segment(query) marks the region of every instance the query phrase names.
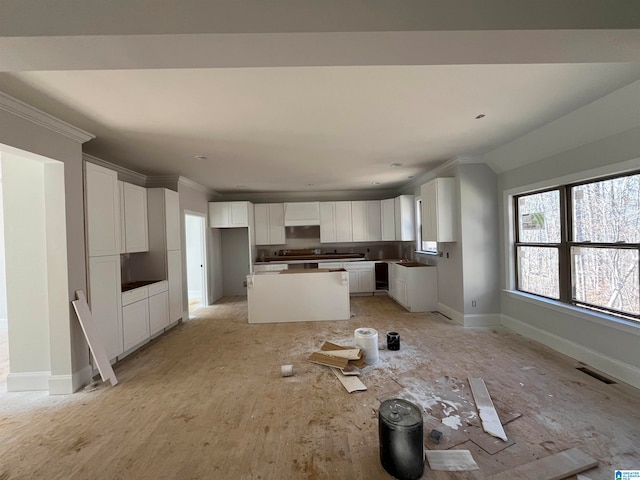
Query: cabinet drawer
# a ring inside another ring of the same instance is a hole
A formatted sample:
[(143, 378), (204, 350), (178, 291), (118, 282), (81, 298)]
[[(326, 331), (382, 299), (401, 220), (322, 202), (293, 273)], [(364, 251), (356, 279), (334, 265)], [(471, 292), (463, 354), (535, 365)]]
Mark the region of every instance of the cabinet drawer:
[(148, 291), (149, 291), (147, 286), (135, 289), (122, 293), (122, 307), (130, 304), (147, 298), (149, 294)]
[(344, 268), (348, 270), (372, 270), (374, 267), (374, 263), (376, 262), (366, 261), (359, 261), (355, 262), (345, 262), (344, 264)]
[(343, 268), (343, 263), (337, 262), (323, 262), (318, 264), (319, 268), (326, 269), (336, 269)]
[(152, 296), (166, 291), (168, 290), (168, 281), (164, 280), (166, 281), (157, 282), (147, 286), (148, 290), (148, 296)]

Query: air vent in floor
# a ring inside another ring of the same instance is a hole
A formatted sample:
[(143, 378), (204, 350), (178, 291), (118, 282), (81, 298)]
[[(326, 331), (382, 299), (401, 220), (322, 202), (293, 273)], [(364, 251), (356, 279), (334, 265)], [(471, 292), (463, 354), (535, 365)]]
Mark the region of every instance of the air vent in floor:
[(576, 369), (583, 372), (600, 381), (606, 384), (615, 384), (616, 382), (594, 371), (593, 371), (586, 367), (577, 367)]

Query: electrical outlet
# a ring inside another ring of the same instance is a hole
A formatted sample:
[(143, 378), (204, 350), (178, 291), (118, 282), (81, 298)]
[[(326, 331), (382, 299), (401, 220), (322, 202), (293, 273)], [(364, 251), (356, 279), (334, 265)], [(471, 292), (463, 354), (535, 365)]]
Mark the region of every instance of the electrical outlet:
[(471, 306), (475, 308), (476, 306), (476, 300), (474, 300), (471, 302)]
[(243, 286), (246, 287), (247, 287), (247, 281), (245, 281), (247, 280), (243, 281)]

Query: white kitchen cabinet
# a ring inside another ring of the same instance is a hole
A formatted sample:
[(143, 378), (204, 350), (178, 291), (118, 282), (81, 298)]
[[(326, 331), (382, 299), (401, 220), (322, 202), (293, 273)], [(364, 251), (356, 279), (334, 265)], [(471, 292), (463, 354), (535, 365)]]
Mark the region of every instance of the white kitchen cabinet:
[(293, 202), (293, 203), (284, 203), (285, 215), (285, 226), (299, 226), (320, 225), (320, 206), (319, 202)]
[(395, 239), (401, 241), (415, 241), (415, 200), (413, 195), (400, 195), (394, 199), (395, 215)]
[(382, 200), (380, 203), (381, 207), (381, 239), (384, 241), (391, 241), (396, 240), (395, 198)]
[(161, 200), (164, 204), (164, 222), (166, 241), (166, 250), (177, 250), (181, 249), (181, 224), (179, 198), (178, 192), (166, 189), (159, 189)]
[(349, 274), (349, 289), (350, 293), (373, 293), (375, 290), (375, 262), (345, 262), (344, 267)]
[(280, 203), (273, 203), (269, 204), (254, 204), (255, 226), (255, 241), (256, 245), (281, 245), (285, 243), (284, 208), (284, 204)]
[(394, 263), (389, 265), (389, 279), (391, 287), (390, 296), (405, 308), (411, 312), (418, 312), (437, 311), (438, 307), (437, 267), (428, 265), (416, 266), (406, 266), (400, 263)]
[(288, 269), (288, 264), (266, 264), (264, 265), (254, 265), (254, 272), (272, 272), (286, 270)]
[(237, 202), (209, 202), (209, 219), (211, 228), (225, 228), (248, 227), (250, 218), (249, 211), (253, 206), (250, 202), (242, 201)]
[(381, 213), (380, 200), (371, 200), (369, 201), (355, 201), (351, 202), (352, 206), (352, 216), (353, 242), (374, 241), (380, 241), (382, 237), (381, 230)]
[(352, 202), (348, 201), (340, 201), (336, 202), (320, 202), (320, 243), (334, 243), (349, 242), (353, 241), (352, 210)]
[(183, 299), (182, 276), (182, 259), (181, 250), (172, 250), (167, 252), (167, 274), (169, 297), (169, 319), (172, 324), (183, 317)]
[(122, 215), (121, 228), (123, 231), (121, 236), (124, 240), (124, 248), (120, 248), (122, 253), (131, 253), (148, 251), (149, 247), (148, 238), (147, 197), (145, 188), (125, 182), (119, 182), (121, 197), (121, 206), (120, 210)]
[(438, 178), (426, 183), (421, 186), (422, 210), (422, 241), (449, 242), (455, 242), (457, 239), (456, 231), (455, 192), (455, 178)]
[(142, 287), (122, 293), (122, 313), (123, 335), (123, 343), (125, 352), (142, 343), (148, 340), (150, 336), (149, 323), (149, 314), (148, 291), (148, 287)]
[(89, 263), (88, 281), (89, 287), (89, 303), (91, 311), (107, 355), (110, 360), (114, 359), (124, 351), (123, 342), (122, 321), (121, 284), (121, 274), (120, 255), (89, 257)]
[(170, 325), (169, 308), (169, 294), (166, 288), (168, 288), (167, 282), (159, 282), (165, 284), (165, 290), (159, 293), (152, 295), (150, 290), (148, 302), (149, 304), (149, 334), (152, 336)]
[(118, 181), (116, 172), (91, 163), (85, 162), (85, 204), (87, 235), (87, 245), (89, 257), (119, 255), (121, 250), (120, 196)]

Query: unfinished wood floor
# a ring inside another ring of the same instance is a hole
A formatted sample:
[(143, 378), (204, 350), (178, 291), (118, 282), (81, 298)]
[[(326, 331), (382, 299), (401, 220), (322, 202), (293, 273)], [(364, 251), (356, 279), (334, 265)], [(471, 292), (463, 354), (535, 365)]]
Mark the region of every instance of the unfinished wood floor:
[[(517, 443), (492, 456), (469, 441), (453, 448), (469, 449), (482, 470), (474, 473), (435, 473), (426, 470), (423, 479), (479, 479), (571, 447), (578, 447), (599, 460), (599, 468), (586, 473), (593, 480), (613, 478), (614, 469), (640, 468), (640, 391), (623, 384), (607, 385), (575, 369), (576, 361), (501, 329), (463, 329), (439, 314), (410, 314), (386, 297), (353, 297), (351, 321), (264, 325), (247, 325), (245, 298), (226, 298), (217, 305), (197, 310), (197, 317), (179, 326), (115, 366), (120, 385), (62, 397), (36, 393), (0, 393), (0, 479), (380, 479), (391, 478), (380, 466), (377, 417), (378, 399), (400, 390), (410, 393), (437, 418), (454, 413), (462, 420), (461, 430), (479, 423), (473, 415), (467, 376), (483, 377), (494, 400), (523, 415), (505, 426), (506, 434)], [(304, 360), (326, 340), (347, 345), (352, 342), (354, 329), (365, 326), (377, 329), (383, 346), (386, 332), (394, 329), (401, 334), (401, 351), (380, 351), (380, 364), (363, 372), (362, 380), (370, 389), (349, 395), (328, 369)], [(293, 363), (296, 376), (282, 379), (279, 366)]]

